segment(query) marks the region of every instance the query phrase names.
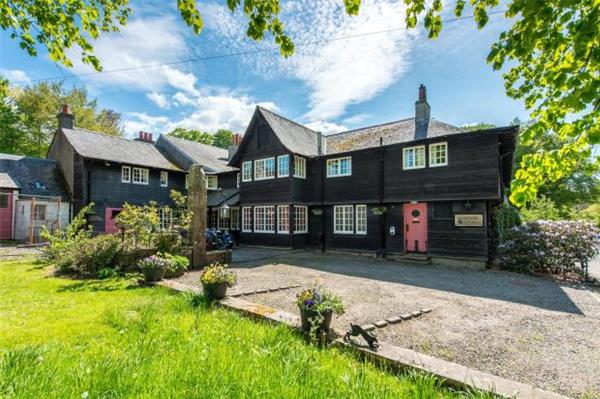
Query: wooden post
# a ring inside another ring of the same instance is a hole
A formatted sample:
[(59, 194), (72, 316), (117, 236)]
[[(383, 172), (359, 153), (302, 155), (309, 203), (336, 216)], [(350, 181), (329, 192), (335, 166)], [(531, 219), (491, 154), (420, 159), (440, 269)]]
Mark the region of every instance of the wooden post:
[(188, 208), (192, 214), (190, 230), (192, 250), (192, 259), (191, 264), (192, 268), (199, 268), (204, 266), (206, 262), (206, 241), (205, 237), (207, 222), (207, 199), (206, 178), (201, 164), (193, 164), (190, 169), (189, 174), (188, 203)]
[(34, 240), (34, 236), (35, 214), (35, 206), (36, 204), (35, 197), (32, 197), (30, 213), (30, 220), (29, 239), (29, 243), (32, 244)]
[(61, 230), (60, 214), (61, 208), (61, 197), (58, 197), (57, 208), (57, 229), (60, 230)]

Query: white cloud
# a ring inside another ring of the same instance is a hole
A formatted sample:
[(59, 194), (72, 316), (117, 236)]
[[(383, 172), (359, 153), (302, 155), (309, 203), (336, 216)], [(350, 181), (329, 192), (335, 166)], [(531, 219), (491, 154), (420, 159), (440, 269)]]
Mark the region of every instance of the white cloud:
[[(290, 77), (301, 80), (310, 91), (308, 99), (309, 111), (305, 116), (309, 121), (330, 120), (343, 116), (348, 105), (369, 100), (388, 87), (405, 73), (409, 65), (409, 54), (419, 33), (415, 30), (405, 30), (405, 7), (403, 2), (394, 0), (364, 0), (358, 17), (347, 16), (339, 0), (301, 0), (284, 3), (281, 19), (286, 21), (286, 30), (297, 44), (325, 40), (330, 42), (296, 47), (296, 54), (285, 60), (275, 53), (246, 56), (244, 60), (249, 64), (251, 70), (268, 77), (281, 76)], [(241, 15), (231, 16), (224, 7), (212, 6), (203, 10), (211, 23), (207, 26), (230, 42), (244, 37), (244, 23)], [(391, 30), (374, 36), (368, 33), (385, 30)], [(340, 40), (335, 39), (348, 36), (361, 36)], [(273, 46), (272, 42), (268, 42), (266, 46)]]
[(342, 122), (346, 124), (352, 125), (359, 124), (363, 122), (368, 118), (370, 117), (370, 115), (366, 113), (360, 113), (362, 114), (357, 114), (343, 119)]
[(305, 124), (305, 126), (315, 131), (320, 132), (324, 134), (338, 133), (339, 132), (346, 131), (349, 129), (345, 126), (334, 123), (322, 121), (314, 121)]
[(158, 106), (161, 108), (169, 108), (169, 102), (165, 95), (157, 92), (152, 92), (147, 94), (146, 96), (153, 102)]
[(21, 70), (16, 70), (0, 69), (0, 74), (13, 83), (26, 83), (30, 81), (30, 79), (26, 73), (27, 72), (25, 72)]
[(195, 101), (183, 93), (181, 92), (177, 92), (174, 96), (173, 94), (173, 99), (176, 105), (193, 105)]

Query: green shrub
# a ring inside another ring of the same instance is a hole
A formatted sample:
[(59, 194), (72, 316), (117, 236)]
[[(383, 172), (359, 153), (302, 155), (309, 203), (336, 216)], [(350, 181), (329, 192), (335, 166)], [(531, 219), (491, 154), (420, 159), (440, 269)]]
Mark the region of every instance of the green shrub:
[(74, 261), (71, 270), (82, 277), (98, 277), (98, 272), (104, 269), (117, 269), (116, 260), (121, 250), (121, 240), (117, 235), (107, 234), (93, 237), (80, 243), (74, 256)]
[(163, 253), (162, 256), (172, 261), (167, 267), (165, 274), (165, 278), (171, 278), (180, 276), (184, 274), (188, 270), (189, 264), (189, 260), (186, 256), (174, 255), (167, 253)]
[(532, 222), (540, 220), (558, 220), (563, 219), (560, 209), (557, 206), (550, 198), (542, 195), (529, 203), (527, 206), (521, 209), (521, 216), (525, 222)]
[(494, 211), (494, 218), (495, 230), (497, 235), (500, 242), (504, 241), (506, 236), (507, 232), (514, 227), (521, 225), (521, 218), (518, 209), (511, 205), (507, 203), (501, 203)]

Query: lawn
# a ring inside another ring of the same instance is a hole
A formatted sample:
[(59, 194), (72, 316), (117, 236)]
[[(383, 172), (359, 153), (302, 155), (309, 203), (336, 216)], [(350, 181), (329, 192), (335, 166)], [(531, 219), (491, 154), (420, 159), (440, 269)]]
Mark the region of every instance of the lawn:
[(81, 281), (50, 276), (50, 268), (30, 260), (0, 262), (0, 397), (39, 398), (151, 398), (280, 397), (298, 398), (371, 397), (407, 397), (424, 398), (478, 396), (473, 394), (457, 393), (441, 387), (438, 380), (418, 374), (396, 375), (383, 371), (341, 350), (320, 348), (307, 344), (301, 336), (283, 326), (273, 326), (245, 318), (233, 312), (211, 306), (201, 298), (172, 293), (164, 288), (140, 288), (131, 280), (122, 279)]

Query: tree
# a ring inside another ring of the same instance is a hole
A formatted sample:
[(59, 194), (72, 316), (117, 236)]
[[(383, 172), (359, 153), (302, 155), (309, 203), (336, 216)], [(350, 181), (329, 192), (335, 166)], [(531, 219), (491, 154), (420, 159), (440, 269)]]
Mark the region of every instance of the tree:
[(218, 147), (226, 149), (233, 144), (233, 132), (229, 130), (225, 129), (219, 129), (214, 134), (212, 138), (212, 145)]
[(22, 143), (21, 134), (18, 127), (19, 118), (14, 101), (9, 92), (10, 88), (7, 80), (0, 78), (0, 152), (5, 153), (18, 154), (22, 153)]
[[(544, 182), (555, 181), (570, 175), (581, 160), (590, 156), (592, 146), (600, 143), (600, 4), (597, 0), (563, 0), (547, 1), (507, 0), (505, 17), (515, 20), (510, 29), (502, 33), (486, 59), (496, 71), (506, 68), (504, 75), (506, 91), (509, 97), (523, 100), (535, 121), (522, 135), (521, 140), (527, 145), (543, 140), (546, 132), (553, 132), (558, 138), (560, 147), (549, 151), (541, 150), (523, 157), (521, 165), (512, 183), (511, 201), (520, 207), (535, 197)], [(11, 32), (12, 37), (18, 39), (25, 50), (35, 56), (37, 44), (48, 47), (52, 60), (70, 66), (70, 62), (64, 50), (76, 45), (82, 49), (82, 60), (100, 70), (100, 62), (93, 54), (93, 48), (88, 37), (95, 40), (101, 32), (114, 31), (126, 23), (131, 11), (127, 6), (127, 0), (108, 2), (101, 0), (66, 0), (62, 2), (39, 2), (28, 0), (0, 2), (0, 27)], [(279, 0), (243, 0), (227, 0), (226, 4), (232, 12), (241, 9), (248, 20), (247, 36), (260, 42), (267, 32), (272, 35), (284, 56), (290, 56), (294, 50), (293, 42), (286, 34), (279, 16), (281, 9)], [(435, 38), (441, 33), (443, 4), (442, 0), (405, 0), (407, 28), (415, 28), (421, 15), (430, 38)], [(177, 0), (177, 5), (184, 21), (198, 34), (204, 23), (194, 0)], [(476, 25), (481, 30), (489, 21), (488, 10), (498, 5), (499, 0), (470, 0)], [(358, 14), (362, 0), (343, 0), (346, 12), (351, 15)], [(466, 0), (448, 2), (457, 17), (462, 17)]]
[(197, 142), (208, 145), (212, 145), (213, 140), (213, 136), (209, 133), (205, 132), (202, 132), (198, 130), (181, 128), (177, 128), (167, 134), (167, 135), (188, 140)]
[(17, 125), (0, 125), (0, 136), (11, 136), (11, 129), (18, 128), (18, 140), (9, 147), (9, 152), (44, 157), (58, 125), (56, 116), (61, 104), (69, 104), (75, 118), (75, 123), (79, 127), (114, 135), (122, 135), (122, 130), (120, 126), (120, 115), (113, 111), (104, 109), (98, 110), (97, 101), (88, 99), (86, 88), (79, 88), (65, 89), (62, 82), (48, 83), (43, 82), (20, 89), (13, 88), (9, 92), (14, 111), (18, 117)]

